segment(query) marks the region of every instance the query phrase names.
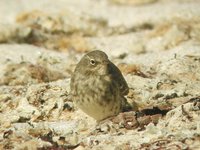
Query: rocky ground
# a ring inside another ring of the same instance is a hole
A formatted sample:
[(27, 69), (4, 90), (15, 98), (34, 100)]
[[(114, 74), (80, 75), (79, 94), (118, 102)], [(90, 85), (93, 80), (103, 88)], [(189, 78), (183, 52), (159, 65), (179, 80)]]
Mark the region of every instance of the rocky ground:
[[(77, 150), (90, 149), (128, 150), (134, 149), (152, 150), (150, 149), (196, 150), (200, 149), (200, 15), (200, 0), (98, 0), (44, 0), (40, 1), (30, 0), (20, 0), (16, 1), (0, 0), (0, 7), (0, 125), (0, 149), (31, 149), (47, 149), (56, 150), (73, 149)], [(76, 64), (83, 54), (94, 49), (100, 49), (107, 53), (110, 59), (119, 67), (128, 83), (130, 89), (127, 99), (135, 111), (126, 112), (127, 117), (124, 122), (124, 113), (117, 116), (115, 120), (105, 122), (100, 126), (92, 119), (76, 108), (69, 97), (69, 89), (70, 77)]]

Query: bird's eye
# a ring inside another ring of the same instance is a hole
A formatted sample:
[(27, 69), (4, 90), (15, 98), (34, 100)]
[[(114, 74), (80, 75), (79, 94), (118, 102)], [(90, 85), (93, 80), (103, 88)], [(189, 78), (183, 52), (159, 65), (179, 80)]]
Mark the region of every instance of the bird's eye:
[(95, 65), (96, 63), (94, 59), (90, 59), (90, 63), (91, 65)]

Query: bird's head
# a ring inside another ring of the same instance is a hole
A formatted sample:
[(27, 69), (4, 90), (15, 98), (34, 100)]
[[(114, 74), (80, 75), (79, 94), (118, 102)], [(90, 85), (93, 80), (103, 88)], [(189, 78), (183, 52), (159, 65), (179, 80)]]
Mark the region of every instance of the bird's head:
[(77, 65), (77, 70), (81, 71), (80, 72), (80, 73), (84, 73), (88, 75), (106, 75), (108, 72), (108, 67), (110, 62), (107, 55), (102, 51), (98, 50), (94, 50), (96, 51), (92, 51), (84, 55), (83, 57)]

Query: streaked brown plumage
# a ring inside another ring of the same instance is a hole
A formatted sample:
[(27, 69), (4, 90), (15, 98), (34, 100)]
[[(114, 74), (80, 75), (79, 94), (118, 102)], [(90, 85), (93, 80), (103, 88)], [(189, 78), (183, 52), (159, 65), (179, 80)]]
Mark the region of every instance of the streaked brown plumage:
[(98, 121), (105, 119), (112, 116), (116, 115), (122, 111), (122, 103), (125, 98), (124, 97), (128, 92), (128, 87), (126, 82), (123, 76), (118, 68), (109, 60), (107, 55), (103, 52), (99, 50), (96, 50), (85, 54), (77, 65), (71, 79), (71, 83), (70, 85), (71, 91), (70, 93), (75, 104), (84, 112)]

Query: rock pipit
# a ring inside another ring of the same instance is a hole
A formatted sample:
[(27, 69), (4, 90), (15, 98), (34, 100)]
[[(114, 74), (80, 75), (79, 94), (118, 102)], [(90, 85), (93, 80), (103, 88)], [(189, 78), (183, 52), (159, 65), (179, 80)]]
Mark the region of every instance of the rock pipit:
[(98, 121), (117, 115), (122, 111), (122, 105), (124, 100), (127, 100), (123, 97), (128, 94), (129, 89), (125, 80), (122, 74), (118, 68), (109, 60), (107, 55), (103, 52), (99, 50), (96, 50), (85, 54), (77, 65), (71, 79), (71, 83), (70, 86), (71, 90), (70, 94), (71, 94), (73, 100), (78, 108), (79, 108), (88, 115), (92, 117)]

